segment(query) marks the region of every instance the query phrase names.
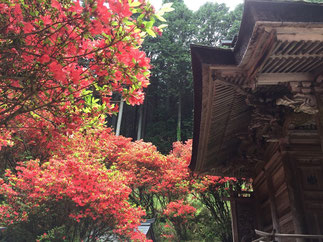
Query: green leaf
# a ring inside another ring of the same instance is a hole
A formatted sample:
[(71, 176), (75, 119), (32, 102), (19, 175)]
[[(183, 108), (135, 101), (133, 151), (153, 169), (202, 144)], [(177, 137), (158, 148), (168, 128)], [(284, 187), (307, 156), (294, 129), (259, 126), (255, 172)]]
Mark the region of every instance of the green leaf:
[(167, 24), (162, 24), (157, 27), (160, 29), (162, 29), (168, 26)]
[(155, 32), (150, 29), (147, 29), (146, 31), (150, 36), (155, 37), (156, 37), (156, 36)]
[(128, 26), (133, 26), (135, 24), (132, 22), (127, 20), (123, 22)]
[(142, 3), (138, 1), (134, 1), (134, 2), (129, 1), (129, 6), (132, 7), (137, 7), (141, 5)]
[(174, 10), (175, 9), (171, 7), (173, 3), (167, 3), (163, 5), (162, 4), (161, 11), (166, 12), (170, 12)]
[(162, 5), (162, 8), (167, 9), (165, 8), (170, 8), (171, 7), (173, 3), (166, 3)]
[(157, 14), (155, 15), (157, 19), (163, 22), (166, 22), (166, 19), (161, 16), (160, 14)]
[(152, 28), (152, 27), (154, 23), (154, 21), (150, 21), (145, 23), (145, 27), (148, 29)]

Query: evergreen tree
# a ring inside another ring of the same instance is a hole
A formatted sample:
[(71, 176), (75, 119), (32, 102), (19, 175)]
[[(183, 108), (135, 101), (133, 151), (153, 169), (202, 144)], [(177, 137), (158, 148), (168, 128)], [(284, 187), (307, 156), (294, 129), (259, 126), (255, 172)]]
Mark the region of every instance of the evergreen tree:
[[(147, 92), (147, 103), (149, 103), (148, 111), (147, 115), (148, 123), (146, 130), (145, 140), (150, 141), (157, 145), (162, 152), (167, 152), (171, 147), (172, 142), (176, 140), (185, 140), (191, 137), (192, 109), (192, 83), (191, 64), (189, 44), (193, 42), (196, 35), (196, 26), (193, 12), (189, 10), (182, 0), (174, 2), (172, 7), (176, 10), (164, 16), (169, 21), (169, 25), (158, 42), (150, 39), (144, 43), (144, 49), (152, 61), (153, 69), (151, 79), (151, 84)], [(187, 123), (191, 124), (189, 126), (187, 131)]]
[[(150, 58), (153, 66), (152, 73), (150, 80), (151, 84), (147, 91), (144, 124), (144, 140), (149, 141), (156, 145), (161, 152), (166, 153), (170, 150), (172, 142), (176, 140), (186, 140), (192, 137), (193, 117), (193, 93), (190, 50), (190, 44), (201, 44), (213, 46), (219, 45), (221, 39), (232, 39), (239, 29), (242, 12), (242, 4), (238, 6), (235, 10), (230, 12), (228, 7), (224, 4), (208, 3), (200, 7), (198, 11), (194, 12), (188, 9), (182, 0), (176, 0), (172, 6), (175, 10), (165, 15), (169, 25), (158, 40), (153, 38), (146, 39), (143, 45), (145, 51)], [(171, 1), (165, 0), (164, 4)]]

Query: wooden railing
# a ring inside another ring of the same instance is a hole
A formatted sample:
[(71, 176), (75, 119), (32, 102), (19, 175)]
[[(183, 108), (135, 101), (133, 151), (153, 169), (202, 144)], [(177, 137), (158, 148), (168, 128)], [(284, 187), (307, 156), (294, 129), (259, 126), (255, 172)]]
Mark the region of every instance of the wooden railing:
[(276, 233), (275, 230), (271, 233), (263, 232), (264, 231), (255, 230), (255, 233), (261, 237), (257, 239), (252, 241), (253, 242), (273, 242), (277, 241), (274, 239), (279, 238), (296, 238), (313, 239), (323, 239), (323, 235), (313, 235), (295, 234), (284, 234)]

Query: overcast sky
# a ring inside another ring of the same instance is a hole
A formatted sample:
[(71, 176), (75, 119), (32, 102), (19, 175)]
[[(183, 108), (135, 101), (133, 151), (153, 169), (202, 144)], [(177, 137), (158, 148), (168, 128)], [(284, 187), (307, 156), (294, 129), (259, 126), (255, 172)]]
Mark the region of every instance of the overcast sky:
[[(190, 9), (194, 11), (195, 11), (202, 5), (207, 2), (213, 2), (224, 3), (232, 10), (234, 9), (236, 5), (243, 2), (243, 0), (184, 0), (185, 3), (188, 7)], [(150, 1), (155, 8), (158, 9), (160, 8), (162, 1), (163, 0), (150, 0)]]

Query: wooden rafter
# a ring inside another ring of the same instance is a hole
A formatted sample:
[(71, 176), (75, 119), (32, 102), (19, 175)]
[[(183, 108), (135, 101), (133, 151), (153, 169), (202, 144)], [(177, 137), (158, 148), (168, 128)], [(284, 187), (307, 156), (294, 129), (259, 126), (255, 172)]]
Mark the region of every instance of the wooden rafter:
[(297, 81), (312, 81), (314, 80), (314, 76), (312, 74), (308, 73), (263, 73), (259, 75), (257, 79), (258, 81), (257, 85), (276, 85), (280, 83), (283, 83)]

